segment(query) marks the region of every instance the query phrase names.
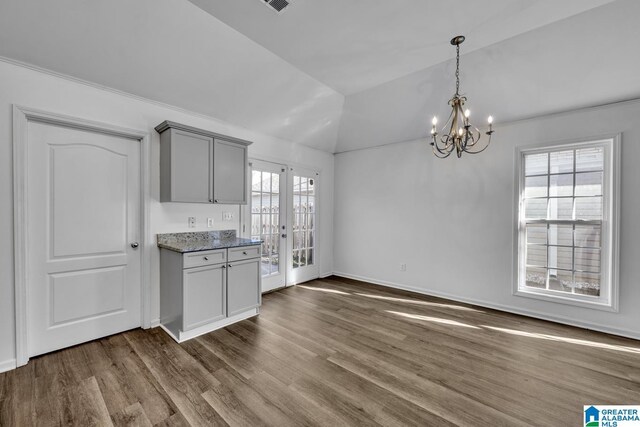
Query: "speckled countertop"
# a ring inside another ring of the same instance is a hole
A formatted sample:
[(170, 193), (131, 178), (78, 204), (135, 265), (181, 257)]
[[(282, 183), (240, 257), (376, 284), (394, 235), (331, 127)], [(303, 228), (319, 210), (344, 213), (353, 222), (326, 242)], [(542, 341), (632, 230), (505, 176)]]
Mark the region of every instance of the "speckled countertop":
[(158, 247), (181, 253), (220, 249), (253, 245), (259, 244), (263, 241), (236, 237), (236, 230), (223, 230), (221, 231), (187, 232), (177, 233), (157, 234), (157, 243)]

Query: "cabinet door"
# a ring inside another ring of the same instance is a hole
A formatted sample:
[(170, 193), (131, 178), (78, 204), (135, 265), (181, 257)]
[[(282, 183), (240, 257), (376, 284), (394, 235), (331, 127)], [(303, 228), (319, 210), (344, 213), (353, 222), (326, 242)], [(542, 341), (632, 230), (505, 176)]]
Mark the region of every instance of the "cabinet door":
[(213, 138), (178, 130), (170, 129), (171, 141), (170, 146), (171, 154), (170, 165), (171, 189), (170, 202), (193, 202), (210, 203), (212, 196), (211, 170), (213, 142)]
[(247, 165), (247, 147), (244, 145), (223, 140), (216, 139), (214, 143), (214, 159), (213, 178), (214, 194), (213, 198), (215, 203), (236, 204), (246, 204), (246, 187)]
[(184, 301), (183, 299), (183, 330), (185, 331), (226, 317), (226, 269), (224, 264), (220, 264), (215, 266), (185, 269), (183, 273)]
[(257, 258), (249, 260), (228, 263), (228, 282), (227, 286), (228, 298), (228, 315), (231, 316), (252, 308), (259, 306), (261, 302), (260, 281), (260, 259)]

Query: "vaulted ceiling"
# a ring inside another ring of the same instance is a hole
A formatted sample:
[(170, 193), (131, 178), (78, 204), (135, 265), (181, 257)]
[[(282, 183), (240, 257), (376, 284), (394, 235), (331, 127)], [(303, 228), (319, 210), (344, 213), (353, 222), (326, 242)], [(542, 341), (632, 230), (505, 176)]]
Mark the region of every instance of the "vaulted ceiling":
[(368, 0), (295, 0), (280, 16), (256, 0), (112, 0), (108, 1), (56, 0), (0, 0), (0, 55), (189, 110), (324, 151), (337, 152), (424, 137), (428, 116), (443, 108), (452, 89), (452, 61), (455, 51), (448, 43), (453, 34), (466, 34), (462, 62), (463, 89), (467, 89), (478, 113), (492, 112), (500, 119), (506, 120), (621, 98), (640, 91), (640, 83), (633, 73), (639, 64), (633, 54), (624, 55), (626, 44), (640, 37), (634, 18), (640, 14), (640, 1), (628, 0), (399, 0), (391, 2)]
[(429, 67), (451, 58), (453, 52), (448, 42), (454, 35), (466, 34), (465, 52), (469, 52), (610, 2), (613, 0), (398, 0), (391, 1), (371, 0), (291, 0), (291, 4), (279, 15), (259, 4), (265, 0), (189, 0), (211, 14), (321, 82), (341, 93), (347, 95), (367, 89)]

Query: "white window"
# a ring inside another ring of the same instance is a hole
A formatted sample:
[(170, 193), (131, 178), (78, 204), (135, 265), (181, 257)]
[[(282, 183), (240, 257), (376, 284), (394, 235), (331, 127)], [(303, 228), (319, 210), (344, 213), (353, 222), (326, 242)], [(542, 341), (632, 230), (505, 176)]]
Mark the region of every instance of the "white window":
[(517, 249), (517, 276), (515, 293), (519, 295), (609, 310), (617, 310), (617, 235), (618, 153), (619, 137), (600, 140), (519, 150), (517, 154), (517, 173), (519, 185)]

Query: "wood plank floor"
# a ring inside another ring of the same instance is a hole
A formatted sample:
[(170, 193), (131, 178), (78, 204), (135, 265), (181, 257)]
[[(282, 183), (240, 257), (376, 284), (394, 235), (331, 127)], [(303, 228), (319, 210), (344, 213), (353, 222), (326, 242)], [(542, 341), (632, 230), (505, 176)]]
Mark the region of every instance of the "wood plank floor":
[(313, 425), (389, 425), (442, 426), (453, 425), (558, 426), (581, 425), (583, 404), (640, 404), (640, 342), (444, 300), (333, 277), (265, 295), (260, 316), (178, 345), (160, 329), (134, 330), (32, 359), (28, 365), (0, 375), (0, 426), (63, 425), (148, 425), (169, 426), (198, 425), (294, 426)]

